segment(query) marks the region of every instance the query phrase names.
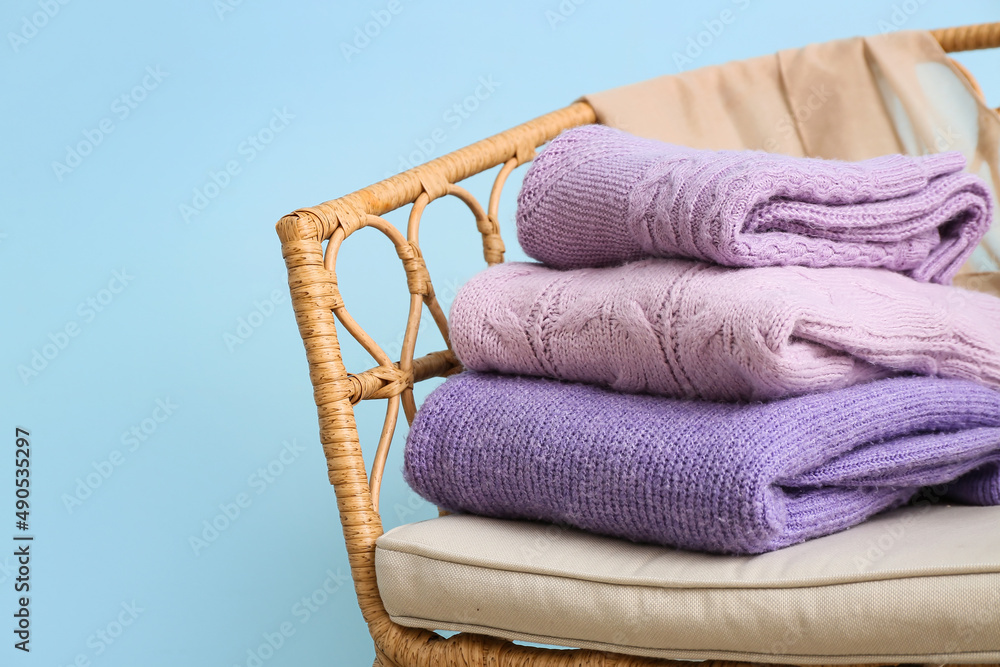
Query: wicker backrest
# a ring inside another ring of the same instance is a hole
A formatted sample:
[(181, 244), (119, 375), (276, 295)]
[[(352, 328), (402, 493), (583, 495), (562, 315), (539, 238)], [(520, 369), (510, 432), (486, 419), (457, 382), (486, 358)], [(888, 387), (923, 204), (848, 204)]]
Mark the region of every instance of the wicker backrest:
[[(411, 422), (416, 410), (412, 389), (415, 382), (460, 371), (461, 367), (449, 348), (414, 359), (414, 351), (423, 307), (427, 306), (445, 341), (449, 342), (447, 318), (437, 300), (419, 245), (419, 222), (428, 204), (444, 196), (455, 196), (466, 204), (482, 237), (484, 260), (491, 265), (503, 261), (504, 247), (497, 218), (501, 191), (511, 171), (534, 158), (535, 149), (570, 127), (595, 122), (594, 111), (581, 101), (335, 200), (297, 210), (281, 219), (276, 226), (287, 268), (293, 308), (306, 351), (330, 482), (335, 490), (358, 601), (373, 638), (381, 665), (558, 665), (665, 665), (671, 662), (587, 651), (555, 651), (516, 645), (494, 638), (465, 634), (446, 639), (427, 631), (401, 627), (390, 621), (379, 596), (374, 569), (375, 540), (383, 533), (378, 508), (379, 488), (400, 406)], [(337, 286), (336, 257), (347, 238), (361, 227), (372, 227), (384, 233), (394, 246), (404, 269), (410, 305), (400, 358), (394, 361), (352, 318)], [(370, 473), (366, 472), (352, 406), (364, 399), (387, 399), (386, 417)], [(948, 52), (1000, 46), (1000, 23), (934, 31), (934, 36)], [(349, 374), (343, 363), (336, 327), (337, 320), (372, 355), (376, 365), (367, 370)], [(462, 180), (502, 164), (485, 205), (458, 184)], [(405, 235), (380, 215), (412, 204)]]

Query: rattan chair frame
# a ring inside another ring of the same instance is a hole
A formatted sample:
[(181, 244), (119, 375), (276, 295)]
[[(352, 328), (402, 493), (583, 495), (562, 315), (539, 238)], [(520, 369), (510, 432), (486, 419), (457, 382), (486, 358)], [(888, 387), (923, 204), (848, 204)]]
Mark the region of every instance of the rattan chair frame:
[[(504, 248), (498, 221), (499, 196), (510, 172), (534, 158), (535, 149), (569, 128), (597, 121), (593, 109), (580, 101), (342, 197), (285, 215), (276, 226), (286, 264), (293, 308), (305, 349), (319, 417), (320, 437), (330, 481), (334, 487), (357, 599), (375, 646), (377, 667), (559, 666), (596, 665), (607, 667), (667, 665), (685, 667), (691, 664), (588, 650), (555, 650), (527, 646), (468, 632), (445, 638), (433, 632), (400, 626), (391, 621), (380, 599), (374, 564), (375, 541), (383, 532), (378, 506), (379, 488), (400, 405), (410, 422), (416, 411), (412, 388), (415, 382), (460, 371), (461, 366), (450, 350), (447, 318), (438, 302), (419, 247), (418, 234), (422, 214), (433, 200), (449, 195), (459, 198), (469, 207), (482, 238), (484, 259), (489, 266), (503, 261)], [(335, 270), (337, 254), (346, 239), (361, 227), (373, 227), (387, 236), (394, 246), (405, 271), (410, 307), (399, 361), (395, 361), (353, 320), (340, 294)], [(366, 470), (352, 406), (364, 399), (387, 399), (387, 413), (370, 474)], [(946, 52), (1000, 47), (1000, 22), (932, 31)], [(371, 354), (377, 365), (361, 373), (348, 373), (343, 362), (337, 332), (337, 321)], [(423, 307), (427, 307), (449, 348), (414, 359), (415, 345)], [(485, 208), (457, 182), (501, 164)], [(381, 215), (412, 203), (405, 235)], [(711, 662), (704, 667), (732, 667), (745, 663)]]

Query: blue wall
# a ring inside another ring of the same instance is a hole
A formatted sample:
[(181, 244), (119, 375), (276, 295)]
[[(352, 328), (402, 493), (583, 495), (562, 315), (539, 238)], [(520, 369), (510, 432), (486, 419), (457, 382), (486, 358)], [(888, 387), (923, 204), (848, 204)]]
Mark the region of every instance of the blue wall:
[[(268, 634), (287, 632), (276, 651), (263, 650), (264, 665), (369, 665), (374, 654), (353, 595), (332, 489), (327, 481), (303, 350), (290, 308), (274, 222), (292, 209), (330, 199), (566, 104), (582, 94), (678, 70), (677, 54), (726, 7), (737, 17), (683, 68), (696, 67), (891, 27), (930, 28), (996, 20), (995, 2), (718, 0), (695, 3), (572, 1), (481, 3), (386, 1), (323, 3), (222, 0), (180, 3), (9, 0), (2, 11), (2, 118), (0, 255), (5, 371), (0, 386), (7, 453), (0, 457), (0, 543), (14, 533), (14, 428), (28, 429), (32, 446), (31, 654), (17, 652), (9, 633), (0, 649), (2, 665), (248, 665)], [(371, 229), (349, 239), (338, 268), (348, 306), (378, 342), (398, 352), (407, 304), (402, 272), (388, 243)], [(456, 286), (482, 267), (478, 233), (461, 203), (440, 200), (426, 213), (421, 242), (442, 301), (448, 306)], [(390, 460), (382, 501), (387, 527), (435, 515), (400, 479), (402, 431)], [(991, 103), (1000, 104), (997, 52), (960, 56), (977, 73)], [(361, 405), (358, 418), (368, 458), (381, 426), (381, 403)], [(13, 557), (0, 555), (0, 611), (15, 609)], [(508, 186), (500, 213), (511, 259), (521, 258), (511, 227), (517, 177)], [(361, 370), (373, 364), (357, 345), (344, 343), (348, 369)], [(441, 347), (428, 326), (417, 353)], [(485, 198), (490, 182), (476, 177), (467, 187)]]

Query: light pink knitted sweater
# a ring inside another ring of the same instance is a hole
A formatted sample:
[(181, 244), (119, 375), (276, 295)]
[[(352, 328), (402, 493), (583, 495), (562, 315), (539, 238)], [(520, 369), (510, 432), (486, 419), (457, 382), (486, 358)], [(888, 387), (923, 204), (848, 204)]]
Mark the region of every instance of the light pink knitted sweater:
[(451, 339), (456, 355), (468, 369), (540, 376), (592, 383), (622, 391), (724, 401), (769, 399), (835, 389), (877, 378), (906, 373), (968, 379), (1000, 390), (1000, 299), (959, 288), (924, 283), (881, 269), (781, 267), (730, 269), (690, 260), (652, 259), (609, 268), (560, 271), (535, 264), (515, 263), (496, 266), (475, 276), (459, 292), (451, 309)]

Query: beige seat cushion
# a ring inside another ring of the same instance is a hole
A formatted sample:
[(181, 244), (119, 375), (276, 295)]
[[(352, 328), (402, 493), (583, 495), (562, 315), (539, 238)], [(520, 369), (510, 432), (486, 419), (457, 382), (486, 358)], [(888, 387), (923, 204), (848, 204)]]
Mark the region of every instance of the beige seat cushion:
[(430, 629), (470, 631), (510, 639), (666, 658), (739, 660), (792, 663), (1000, 663), (1000, 507), (913, 506), (882, 515), (847, 531), (760, 556), (734, 557), (694, 553), (600, 537), (556, 526), (455, 514), (397, 528), (378, 539), (376, 557), (378, 586), (389, 615), (400, 625)]

